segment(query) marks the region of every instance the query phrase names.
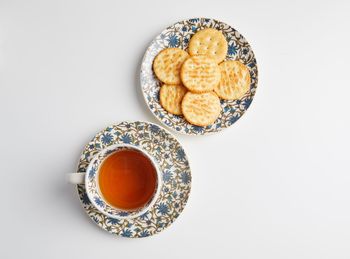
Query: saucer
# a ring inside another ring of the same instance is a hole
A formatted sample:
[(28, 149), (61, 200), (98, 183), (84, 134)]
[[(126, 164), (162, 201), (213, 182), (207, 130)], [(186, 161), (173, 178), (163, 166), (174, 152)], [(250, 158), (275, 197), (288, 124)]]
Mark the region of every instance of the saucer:
[[(239, 32), (229, 25), (217, 20), (205, 18), (194, 18), (175, 23), (160, 33), (151, 43), (146, 51), (142, 62), (140, 79), (143, 95), (149, 109), (164, 125), (180, 133), (192, 135), (203, 135), (218, 132), (233, 125), (245, 112), (251, 104), (256, 91), (258, 80), (258, 70), (254, 53), (251, 47), (247, 41)], [(160, 105), (159, 94), (161, 83), (156, 77), (152, 67), (155, 56), (163, 49), (173, 47), (180, 48), (187, 51), (190, 38), (198, 31), (205, 28), (215, 28), (223, 33), (228, 43), (228, 52), (225, 60), (238, 60), (247, 66), (250, 72), (251, 80), (250, 90), (239, 100), (221, 100), (221, 104), (222, 110), (221, 114), (214, 124), (206, 127), (201, 127), (193, 125), (186, 121), (183, 116), (174, 115), (168, 112)]]
[(90, 201), (86, 192), (85, 185), (78, 185), (77, 188), (82, 205), (91, 219), (99, 226), (110, 233), (124, 237), (137, 238), (150, 236), (160, 232), (173, 223), (183, 210), (189, 197), (191, 186), (191, 172), (188, 159), (183, 148), (173, 135), (164, 129), (154, 124), (146, 122), (137, 121), (133, 122), (123, 122), (108, 127), (96, 134), (92, 140), (86, 145), (80, 158), (77, 172), (85, 172), (90, 162), (96, 154), (106, 147), (116, 144), (129, 144), (137, 146), (147, 151), (155, 160), (159, 165), (160, 170), (162, 171), (163, 185), (158, 198), (152, 207), (145, 213), (137, 217), (129, 219), (117, 219), (111, 218), (103, 214), (94, 207)]

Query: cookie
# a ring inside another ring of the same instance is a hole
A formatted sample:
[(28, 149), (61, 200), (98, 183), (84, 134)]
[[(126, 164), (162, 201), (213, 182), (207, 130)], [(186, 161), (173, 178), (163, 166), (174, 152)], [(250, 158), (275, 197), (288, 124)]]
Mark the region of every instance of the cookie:
[(212, 91), (217, 84), (219, 84), (221, 75), (219, 67), (213, 59), (209, 57), (201, 55), (202, 56), (194, 56), (187, 59), (183, 64), (181, 70), (181, 79), (183, 84), (191, 91), (196, 93), (200, 93)]
[(165, 84), (161, 87), (160, 92), (160, 103), (163, 108), (167, 111), (171, 113), (176, 115), (180, 115), (182, 114), (181, 105), (182, 100), (187, 91), (187, 90), (184, 86), (180, 85), (171, 85)]
[(233, 100), (242, 98), (247, 91), (249, 91), (251, 81), (248, 67), (238, 61), (234, 61), (225, 61), (219, 65), (221, 72), (221, 79), (219, 84), (215, 86), (214, 90), (219, 97), (223, 99), (229, 100)]
[(226, 58), (228, 48), (228, 44), (224, 35), (219, 31), (211, 28), (207, 28), (199, 31), (192, 36), (189, 43), (189, 52), (191, 56), (200, 55), (206, 55), (212, 57), (216, 63), (220, 63), (222, 61)]
[(183, 63), (189, 56), (187, 52), (181, 49), (177, 48), (168, 48), (161, 51), (155, 58), (153, 64), (153, 69), (155, 73), (159, 80), (167, 84), (181, 84), (180, 74), (180, 70)]
[(186, 120), (192, 124), (199, 126), (207, 126), (213, 124), (219, 116), (221, 111), (221, 107), (219, 97), (213, 92), (201, 93), (197, 93), (187, 92), (183, 99), (182, 104), (182, 111), (184, 116)]

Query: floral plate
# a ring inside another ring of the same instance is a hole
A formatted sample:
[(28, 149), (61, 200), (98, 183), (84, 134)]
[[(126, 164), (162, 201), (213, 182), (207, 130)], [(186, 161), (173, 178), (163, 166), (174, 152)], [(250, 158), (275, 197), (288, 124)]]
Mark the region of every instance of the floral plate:
[[(195, 18), (178, 22), (167, 28), (153, 40), (146, 51), (142, 62), (140, 79), (143, 95), (148, 106), (152, 113), (164, 124), (168, 127), (181, 133), (192, 135), (202, 135), (217, 132), (234, 124), (244, 113), (250, 105), (255, 94), (258, 81), (258, 70), (255, 57), (252, 49), (244, 37), (237, 31), (229, 25), (213, 19), (203, 18)], [(224, 35), (228, 43), (228, 52), (225, 60), (238, 60), (247, 65), (250, 71), (251, 81), (250, 90), (239, 100), (235, 100), (231, 101), (221, 100), (222, 111), (221, 114), (214, 124), (206, 127), (201, 127), (190, 124), (181, 116), (170, 114), (160, 106), (159, 93), (161, 83), (154, 74), (152, 67), (153, 61), (155, 57), (161, 50), (171, 47), (175, 47), (187, 50), (189, 41), (192, 35), (197, 31), (206, 28), (214, 28), (221, 31)]]
[(77, 172), (85, 172), (89, 164), (93, 157), (106, 147), (116, 144), (124, 143), (137, 146), (145, 150), (154, 158), (162, 172), (163, 184), (160, 194), (154, 205), (145, 213), (137, 217), (129, 219), (117, 219), (111, 218), (103, 214), (94, 207), (90, 201), (86, 192), (85, 185), (78, 185), (77, 189), (82, 204), (90, 218), (99, 226), (110, 233), (126, 237), (138, 238), (153, 235), (161, 231), (170, 225), (180, 214), (184, 208), (189, 197), (191, 186), (191, 173), (188, 160), (183, 148), (173, 135), (164, 129), (154, 124), (146, 122), (134, 121), (136, 122), (124, 122), (110, 126), (95, 135), (93, 139), (86, 145), (80, 158)]

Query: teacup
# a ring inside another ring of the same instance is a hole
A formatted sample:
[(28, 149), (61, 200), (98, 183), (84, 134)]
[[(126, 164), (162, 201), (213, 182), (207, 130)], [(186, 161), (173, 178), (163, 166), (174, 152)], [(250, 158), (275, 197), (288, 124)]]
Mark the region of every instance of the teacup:
[(134, 218), (143, 214), (153, 206), (157, 199), (161, 190), (162, 182), (161, 172), (158, 165), (153, 157), (140, 147), (128, 144), (116, 144), (108, 147), (99, 152), (90, 162), (87, 168), (86, 172), (68, 174), (68, 181), (75, 184), (85, 184), (87, 194), (92, 204), (102, 213), (109, 217), (117, 219)]

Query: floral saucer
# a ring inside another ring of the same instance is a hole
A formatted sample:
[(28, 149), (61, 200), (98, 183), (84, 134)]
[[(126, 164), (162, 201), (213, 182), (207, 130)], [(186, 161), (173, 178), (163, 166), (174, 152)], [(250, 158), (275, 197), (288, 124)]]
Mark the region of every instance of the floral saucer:
[[(244, 37), (231, 26), (217, 20), (205, 18), (195, 18), (178, 22), (167, 28), (153, 40), (146, 51), (142, 62), (140, 79), (143, 95), (148, 106), (152, 113), (166, 126), (178, 132), (191, 135), (202, 135), (217, 132), (232, 125), (241, 117), (251, 104), (256, 91), (258, 80), (258, 70), (255, 57), (252, 49)], [(196, 32), (205, 28), (214, 28), (221, 31), (227, 39), (228, 45), (228, 52), (225, 60), (238, 60), (247, 65), (250, 71), (251, 79), (250, 91), (239, 100), (229, 101), (221, 100), (222, 112), (214, 124), (206, 127), (201, 127), (190, 124), (181, 116), (171, 114), (164, 110), (160, 104), (159, 97), (159, 92), (161, 83), (155, 76), (153, 72), (152, 66), (154, 58), (161, 50), (171, 47), (175, 47), (187, 50), (189, 41), (192, 35)]]
[(124, 122), (110, 126), (95, 135), (93, 139), (86, 145), (80, 158), (77, 172), (85, 172), (91, 160), (97, 154), (103, 149), (112, 145), (125, 143), (137, 146), (148, 152), (155, 160), (158, 164), (162, 174), (163, 185), (158, 198), (153, 206), (146, 213), (134, 218), (117, 219), (111, 218), (103, 214), (94, 207), (90, 201), (86, 192), (85, 185), (78, 185), (77, 189), (82, 204), (90, 218), (99, 226), (110, 233), (126, 237), (138, 238), (153, 235), (161, 231), (170, 225), (180, 214), (184, 208), (189, 197), (191, 186), (191, 172), (188, 160), (183, 148), (173, 135), (164, 129), (154, 124), (146, 122), (137, 121), (133, 122)]

